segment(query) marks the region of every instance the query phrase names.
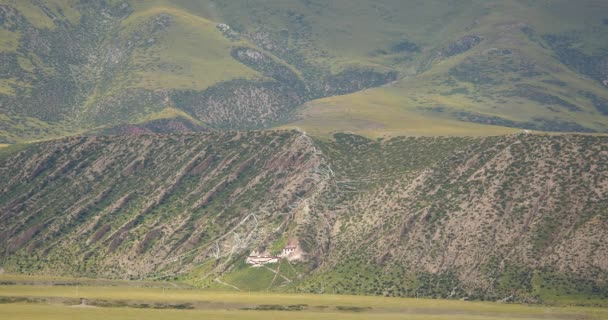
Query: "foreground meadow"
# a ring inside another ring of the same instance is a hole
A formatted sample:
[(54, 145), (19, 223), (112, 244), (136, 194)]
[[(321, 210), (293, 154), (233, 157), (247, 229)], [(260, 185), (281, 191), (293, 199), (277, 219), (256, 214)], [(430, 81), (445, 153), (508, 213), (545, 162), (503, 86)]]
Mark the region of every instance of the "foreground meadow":
[(254, 319), (335, 319), (475, 319), (483, 320), (498, 319), (608, 319), (608, 309), (596, 308), (531, 306), (525, 305), (445, 300), (411, 299), (356, 296), (324, 295), (301, 295), (266, 293), (207, 291), (184, 287), (177, 284), (167, 283), (101, 281), (83, 279), (75, 280), (56, 278), (0, 277), (0, 319), (39, 319), (43, 320), (68, 319)]

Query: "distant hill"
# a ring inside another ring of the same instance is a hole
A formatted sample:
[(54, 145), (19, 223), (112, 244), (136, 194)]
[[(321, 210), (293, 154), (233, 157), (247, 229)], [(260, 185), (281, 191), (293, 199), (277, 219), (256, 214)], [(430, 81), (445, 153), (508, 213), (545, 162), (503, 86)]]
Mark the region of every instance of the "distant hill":
[(608, 42), (603, 35), (608, 31), (606, 16), (608, 4), (604, 1), (457, 1), (447, 4), (443, 1), (427, 1), (416, 4), (406, 1), (382, 2), (377, 7), (392, 8), (379, 17), (375, 15), (373, 19), (381, 22), (375, 24), (362, 19), (357, 21), (373, 28), (389, 22), (401, 26), (399, 36), (387, 43), (374, 45), (375, 50), (369, 49), (368, 57), (399, 70), (401, 75), (399, 80), (387, 86), (358, 93), (312, 101), (299, 110), (294, 124), (309, 131), (324, 134), (337, 131), (351, 131), (373, 136), (390, 135), (461, 135), (506, 133), (506, 129), (477, 126), (488, 125), (532, 130), (551, 131), (605, 132), (608, 101)]
[[(397, 138), (373, 140), (350, 134), (337, 134), (330, 140), (318, 140), (296, 131), (283, 132), (240, 132), (157, 135), (78, 137), (0, 150), (0, 267), (9, 272), (129, 279), (177, 279), (197, 286), (258, 290), (438, 297), (588, 304), (601, 304), (608, 296), (608, 246), (605, 239), (608, 228), (608, 179), (607, 138), (567, 135), (515, 135), (487, 138)], [(245, 264), (245, 257), (254, 251), (277, 255), (287, 246), (298, 248), (296, 258), (254, 269)]]
[(2, 65), (0, 88), (1, 142), (9, 142), (37, 139), (138, 122), (150, 117), (157, 118), (168, 110), (177, 109), (187, 113), (200, 123), (215, 129), (247, 129), (267, 127), (285, 118), (298, 106), (314, 98), (347, 93), (396, 80), (397, 74), (394, 70), (365, 64), (357, 64), (331, 71), (320, 65), (309, 65), (304, 57), (294, 57), (303, 65), (291, 65), (261, 44), (263, 33), (236, 29), (212, 20), (208, 10), (213, 7), (211, 2), (179, 1), (139, 1), (80, 3), (69, 1), (1, 1), (2, 40), (0, 44)]
[(492, 135), (524, 129), (554, 131), (606, 132), (608, 108), (607, 15), (608, 3), (595, 0), (573, 1), (442, 1), (360, 0), (327, 2), (318, 0), (224, 1), (201, 0), (113, 1), (80, 2), (65, 0), (0, 0), (0, 144), (56, 137), (144, 122), (160, 118), (172, 119), (180, 113), (208, 130), (253, 129), (296, 125), (314, 134), (327, 135), (334, 131), (352, 131), (370, 136), (397, 135)]

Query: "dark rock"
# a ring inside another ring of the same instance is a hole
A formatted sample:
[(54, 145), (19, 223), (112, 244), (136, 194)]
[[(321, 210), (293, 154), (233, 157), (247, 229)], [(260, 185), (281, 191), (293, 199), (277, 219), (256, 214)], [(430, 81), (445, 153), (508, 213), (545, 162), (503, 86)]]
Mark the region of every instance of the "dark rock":
[(450, 44), (449, 46), (441, 51), (441, 56), (446, 57), (450, 57), (461, 54), (469, 50), (479, 44), (483, 39), (482, 37), (474, 35), (467, 35)]
[(550, 119), (538, 117), (531, 118), (534, 121), (525, 122), (521, 122), (510, 120), (495, 116), (490, 116), (478, 113), (461, 111), (453, 113), (459, 120), (483, 124), (525, 129), (534, 130), (560, 132), (584, 132), (591, 133), (596, 132), (596, 130), (583, 126), (575, 122), (557, 119)]
[(579, 93), (590, 100), (598, 111), (604, 115), (608, 115), (608, 100), (600, 97), (590, 92), (584, 91), (579, 92)]
[(546, 35), (542, 37), (552, 50), (557, 54), (557, 58), (565, 65), (578, 72), (594, 79), (599, 82), (603, 83), (608, 77), (608, 57), (604, 54), (587, 54), (574, 47), (576, 40), (566, 36), (560, 35)]
[(582, 111), (581, 108), (557, 96), (553, 95), (543, 92), (543, 88), (537, 87), (530, 85), (517, 85), (515, 90), (504, 92), (508, 96), (516, 96), (525, 98), (539, 103), (543, 105), (557, 105), (565, 108), (570, 111), (577, 112)]

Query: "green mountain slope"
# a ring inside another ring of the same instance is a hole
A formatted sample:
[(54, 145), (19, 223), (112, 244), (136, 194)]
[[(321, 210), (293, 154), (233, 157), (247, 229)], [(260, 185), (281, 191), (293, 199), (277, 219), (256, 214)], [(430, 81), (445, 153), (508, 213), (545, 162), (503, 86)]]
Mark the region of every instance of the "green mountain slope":
[[(0, 143), (42, 139), (146, 121), (151, 116), (178, 109), (194, 119), (200, 126), (213, 129), (255, 129), (283, 125), (298, 126), (315, 133), (327, 134), (333, 131), (353, 131), (368, 135), (433, 134), (487, 135), (512, 131), (486, 125), (552, 131), (605, 132), (608, 103), (606, 57), (606, 1), (586, 0), (578, 5), (566, 0), (542, 1), (423, 1), (371, 0), (341, 1), (295, 0), (285, 1), (139, 0), (84, 2), (65, 0), (1, 0), (0, 13)], [(348, 94), (388, 84), (392, 84), (362, 93)]]
[[(118, 278), (177, 279), (199, 286), (229, 289), (371, 294), (401, 296), (460, 297), (536, 301), (575, 301), (592, 305), (606, 298), (608, 274), (606, 237), (607, 210), (607, 141), (604, 137), (514, 135), (490, 138), (393, 138), (372, 141), (357, 135), (337, 134), (332, 140), (315, 140), (297, 131), (71, 138), (29, 145), (20, 150), (10, 147), (0, 155), (0, 253), (0, 267), (9, 272)], [(244, 262), (253, 250), (277, 255), (288, 245), (298, 249), (285, 260), (256, 269)]]
[[(462, 124), (455, 126), (451, 120), (536, 130), (598, 132), (606, 132), (605, 118), (608, 94), (607, 43), (604, 36), (608, 26), (605, 22), (606, 3), (602, 1), (590, 1), (576, 4), (566, 1), (469, 1), (457, 3), (456, 7), (472, 10), (447, 14), (443, 18), (445, 29), (435, 32), (428, 30), (429, 24), (404, 17), (400, 20), (409, 35), (403, 43), (404, 52), (395, 52), (386, 47), (382, 51), (382, 56), (392, 58), (393, 64), (402, 69), (403, 78), (389, 86), (349, 95), (310, 102), (300, 112), (294, 124), (311, 132), (351, 131), (365, 134), (458, 134), (464, 125), (467, 133), (504, 131)], [(421, 9), (420, 14), (433, 21), (432, 15)], [(424, 4), (430, 8), (432, 1)]]
[[(533, 131), (608, 133), (608, 1), (526, 0), (335, 0), (101, 0), (0, 0), (0, 271), (125, 279), (178, 280), (197, 286), (227, 289), (439, 297), (605, 305), (608, 294), (608, 197), (608, 141), (601, 135), (529, 134)], [(254, 268), (245, 261), (250, 256), (281, 255), (277, 263)], [(284, 131), (255, 131), (270, 128), (291, 128)]]
[(187, 113), (201, 123), (220, 129), (265, 127), (284, 118), (296, 107), (313, 98), (351, 92), (396, 79), (396, 73), (386, 68), (377, 71), (370, 65), (352, 65), (346, 71), (324, 72), (321, 65), (300, 70), (256, 45), (253, 35), (240, 33), (211, 19), (204, 8), (213, 6), (207, 1), (195, 7), (189, 6), (194, 2), (104, 1), (93, 4), (68, 1), (5, 1), (1, 2), (3, 36), (5, 40), (0, 54), (3, 64), (0, 98), (4, 142), (45, 138), (97, 128), (139, 122), (153, 114), (176, 108)]

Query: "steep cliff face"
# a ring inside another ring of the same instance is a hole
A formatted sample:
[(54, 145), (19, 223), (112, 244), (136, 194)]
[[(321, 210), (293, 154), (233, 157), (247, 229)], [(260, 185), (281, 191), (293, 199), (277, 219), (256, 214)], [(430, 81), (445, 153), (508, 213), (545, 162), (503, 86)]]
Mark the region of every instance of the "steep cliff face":
[[(608, 142), (605, 137), (520, 135), (486, 138), (396, 138), (373, 141), (356, 135), (338, 134), (331, 140), (313, 140), (301, 132), (270, 132), (152, 135), (74, 138), (31, 145), (20, 151), (4, 151), (0, 158), (0, 235), (1, 265), (6, 271), (97, 276), (116, 278), (186, 279), (202, 286), (213, 285), (213, 280), (243, 289), (269, 288), (302, 292), (357, 293), (403, 296), (459, 297), (537, 301), (556, 295), (605, 298), (608, 293), (608, 246), (606, 240), (608, 225)], [(253, 251), (280, 253), (285, 246), (296, 246), (299, 259), (290, 267), (272, 266), (253, 270), (243, 263), (246, 255)]]

